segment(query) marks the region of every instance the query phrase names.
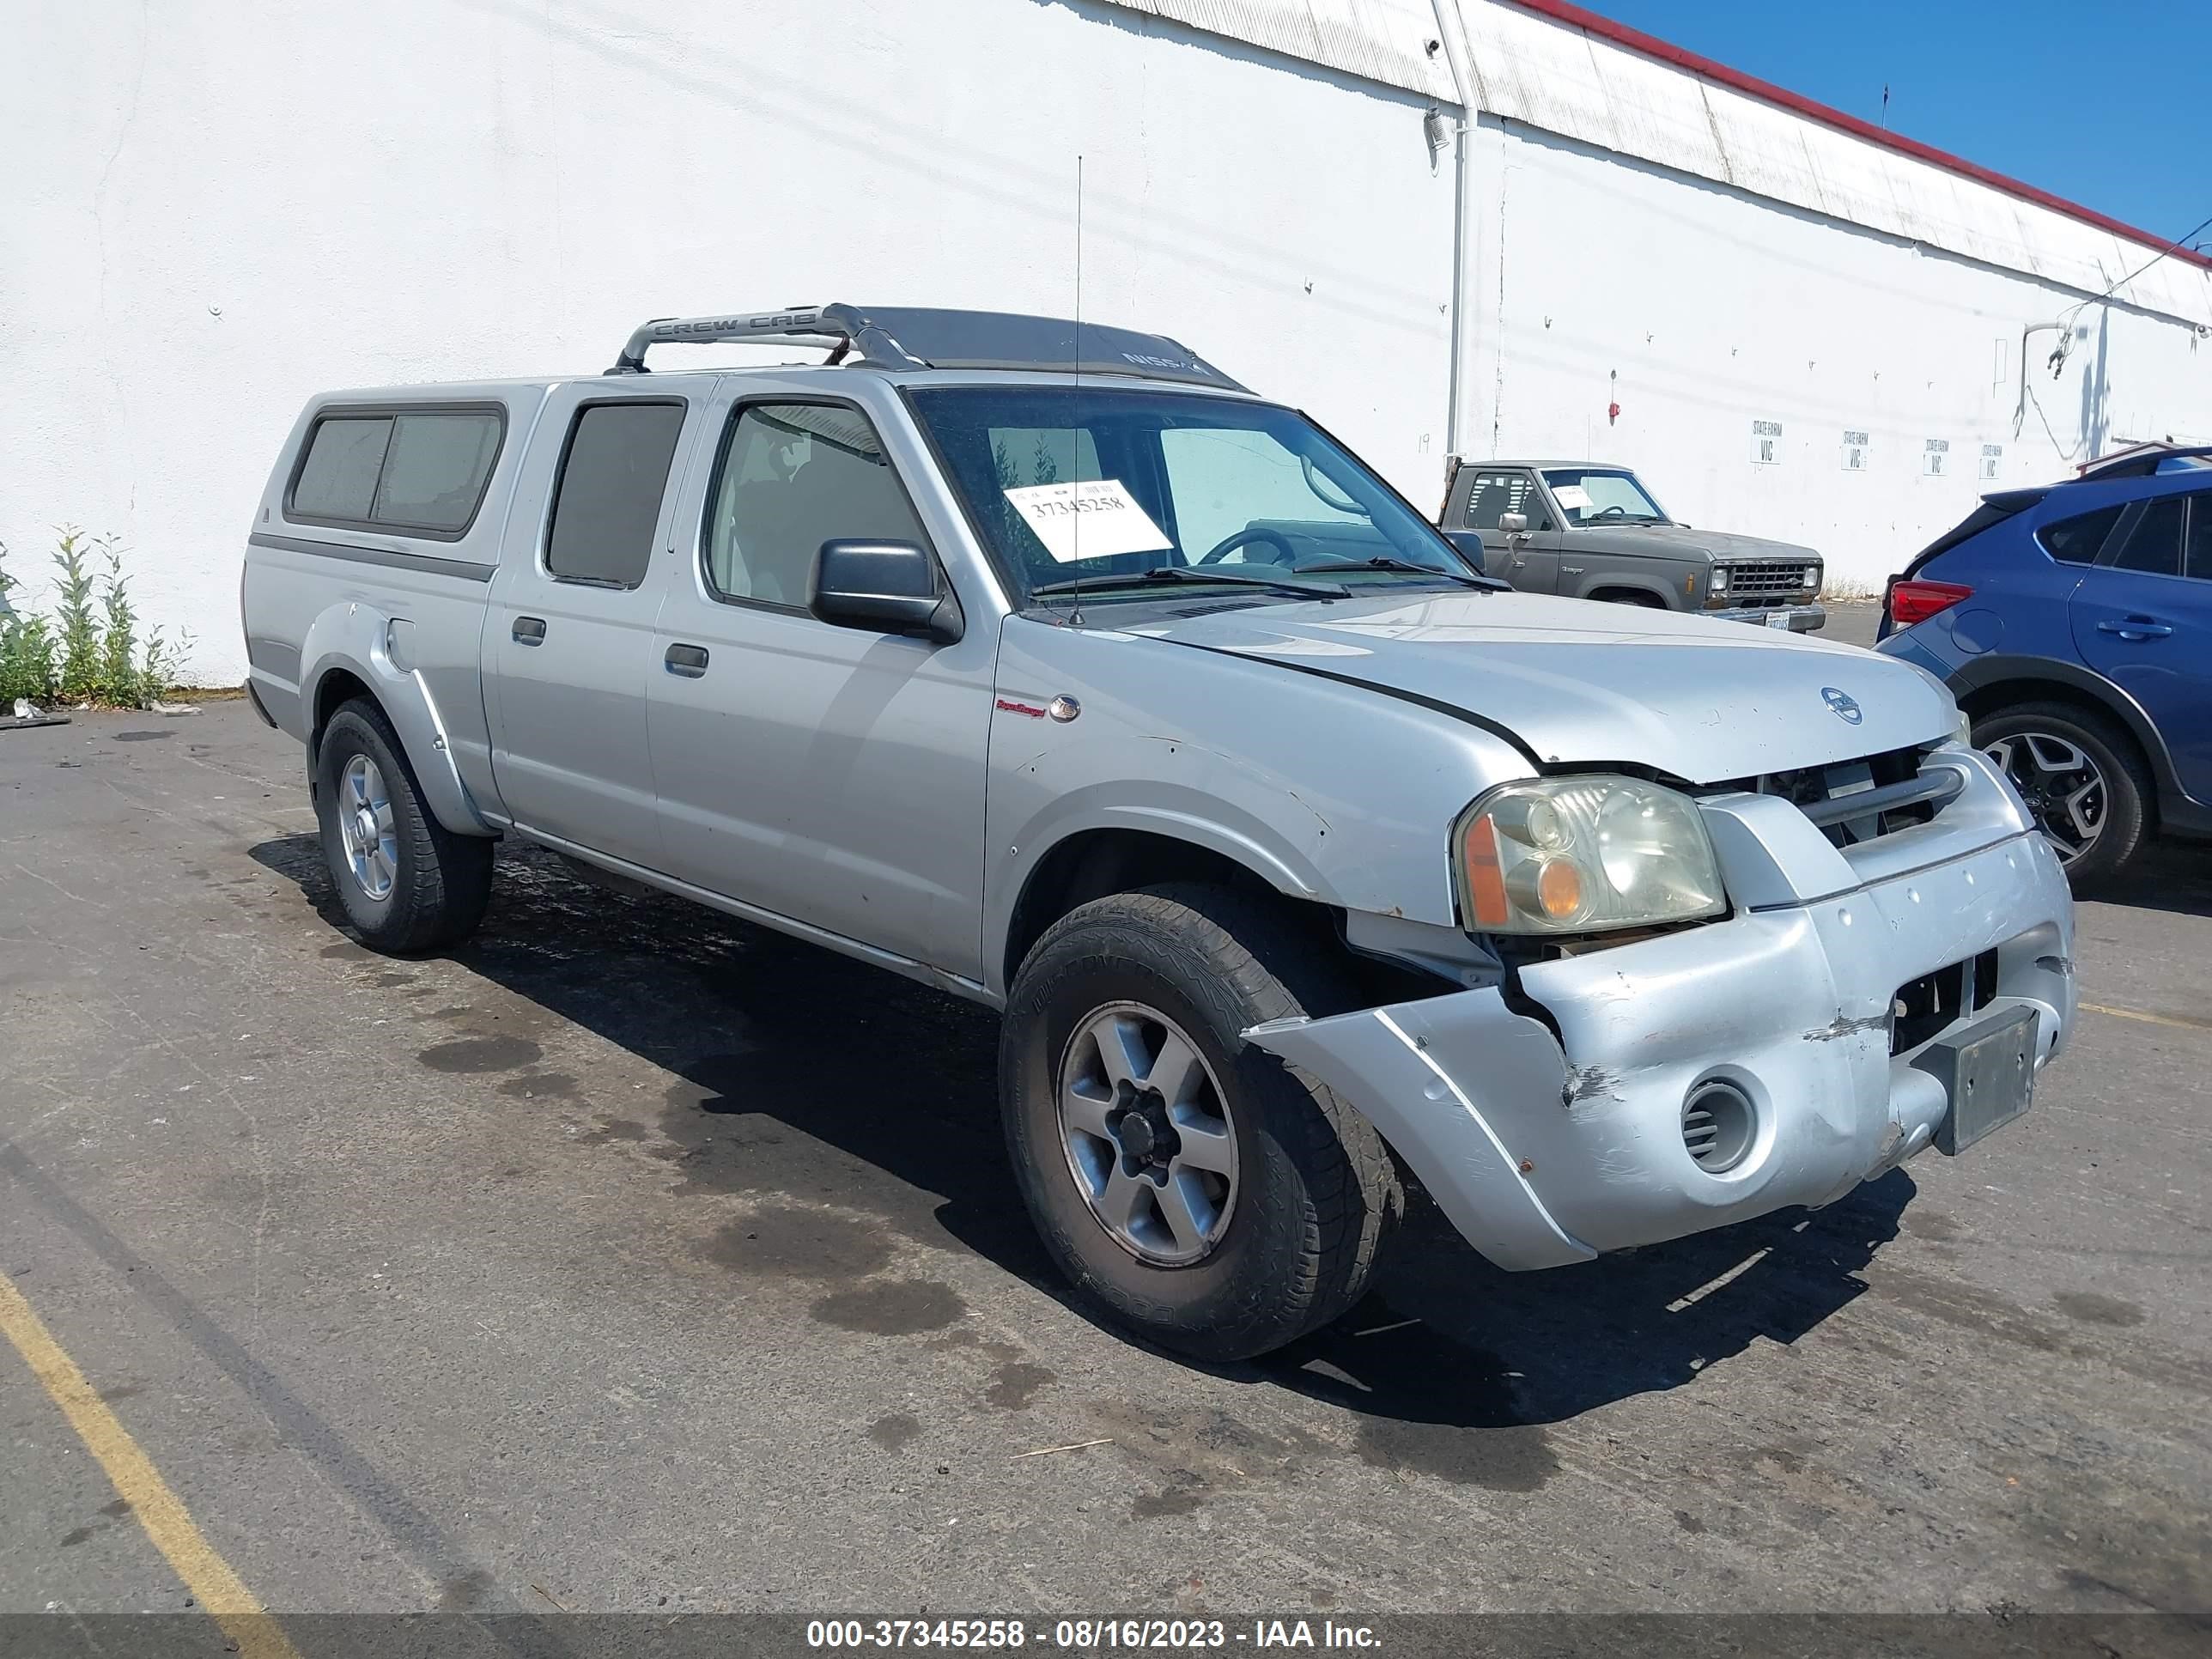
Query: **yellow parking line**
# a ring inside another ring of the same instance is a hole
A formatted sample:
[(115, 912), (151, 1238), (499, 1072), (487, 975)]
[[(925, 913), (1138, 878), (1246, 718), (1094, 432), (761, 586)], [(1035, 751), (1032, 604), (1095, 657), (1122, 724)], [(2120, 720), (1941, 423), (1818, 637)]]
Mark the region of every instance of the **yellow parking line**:
[(271, 1615), (202, 1534), (188, 1511), (130, 1433), (97, 1394), (10, 1279), (0, 1273), (0, 1333), (3, 1333), (69, 1421), (155, 1544), (193, 1596), (234, 1643), (242, 1659), (300, 1659), (299, 1654)]
[(2142, 1022), (2197, 1031), (2212, 1031), (2212, 1021), (2145, 1012), (2082, 1001), (2078, 1006), (2086, 1011)]

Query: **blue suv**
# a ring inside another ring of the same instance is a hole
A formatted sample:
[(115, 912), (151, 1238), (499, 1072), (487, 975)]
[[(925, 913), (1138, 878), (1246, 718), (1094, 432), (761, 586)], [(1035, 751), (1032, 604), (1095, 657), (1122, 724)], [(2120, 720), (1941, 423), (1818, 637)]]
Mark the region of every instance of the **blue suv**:
[(2146, 444), (2084, 467), (2075, 480), (1990, 495), (1964, 522), (1919, 554), (1887, 587), (1877, 649), (1914, 663), (1945, 679), (1972, 720), (1973, 740), (2006, 770), (2079, 889), (2114, 875), (2155, 834), (2212, 836), (2212, 449)]

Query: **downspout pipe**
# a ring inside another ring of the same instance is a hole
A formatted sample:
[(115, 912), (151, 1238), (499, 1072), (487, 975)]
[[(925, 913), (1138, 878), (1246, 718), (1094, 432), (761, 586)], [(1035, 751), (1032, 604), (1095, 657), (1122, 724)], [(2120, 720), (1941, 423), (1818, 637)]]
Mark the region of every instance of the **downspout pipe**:
[(1440, 41), (1451, 75), (1459, 110), (1454, 130), (1454, 212), (1449, 302), (1449, 354), (1446, 442), (1447, 485), (1461, 459), (1462, 414), (1468, 307), (1465, 289), (1468, 257), (1469, 131), (1476, 110), (1468, 92), (1471, 79), (1458, 0), (1431, 0)]

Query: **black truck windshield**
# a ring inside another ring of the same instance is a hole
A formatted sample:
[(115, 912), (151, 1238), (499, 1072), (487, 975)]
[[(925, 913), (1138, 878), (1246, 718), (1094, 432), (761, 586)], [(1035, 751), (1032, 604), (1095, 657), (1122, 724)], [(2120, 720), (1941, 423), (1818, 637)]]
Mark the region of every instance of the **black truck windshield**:
[(1079, 580), (1086, 593), (1159, 592), (1146, 573), (1173, 567), (1252, 575), (1282, 588), (1465, 580), (1469, 568), (1438, 532), (1369, 470), (1303, 416), (1280, 407), (1212, 396), (1090, 385), (920, 388), (908, 394), (993, 556), (1028, 596)]

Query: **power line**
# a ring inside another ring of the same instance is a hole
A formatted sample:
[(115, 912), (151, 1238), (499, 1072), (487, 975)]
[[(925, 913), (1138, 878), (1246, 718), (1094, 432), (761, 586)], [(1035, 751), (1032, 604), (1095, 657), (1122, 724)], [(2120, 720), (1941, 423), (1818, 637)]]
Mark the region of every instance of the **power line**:
[(2170, 255), (2180, 251), (2197, 235), (2212, 225), (2212, 215), (2209, 216), (2166, 246), (2136, 270), (2117, 279), (2100, 294), (2080, 302), (2065, 316), (2065, 325), (2069, 331), (2074, 319), (2089, 305), (2111, 297), (2119, 288), (2130, 283)]

